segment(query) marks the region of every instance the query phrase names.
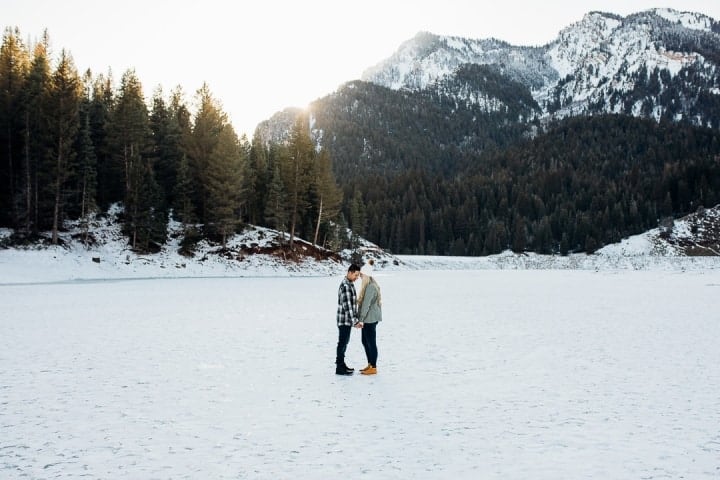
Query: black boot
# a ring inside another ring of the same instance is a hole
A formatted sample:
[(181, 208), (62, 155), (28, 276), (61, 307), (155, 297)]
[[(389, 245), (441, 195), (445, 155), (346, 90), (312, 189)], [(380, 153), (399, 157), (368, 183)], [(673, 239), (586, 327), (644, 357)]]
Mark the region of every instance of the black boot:
[(334, 372), (338, 375), (351, 375), (353, 374), (353, 370), (351, 370), (347, 369), (344, 365), (337, 365), (336, 368), (336, 372)]
[(353, 373), (353, 369), (348, 368), (345, 364), (344, 359), (336, 358), (336, 372), (334, 372), (338, 375), (352, 375)]
[(345, 369), (351, 372), (354, 372), (355, 369), (351, 367), (348, 367), (343, 361), (343, 365)]

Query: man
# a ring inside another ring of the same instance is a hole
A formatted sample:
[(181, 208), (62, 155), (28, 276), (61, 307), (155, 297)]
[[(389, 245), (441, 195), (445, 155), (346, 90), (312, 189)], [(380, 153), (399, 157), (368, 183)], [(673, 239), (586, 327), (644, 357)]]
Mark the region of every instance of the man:
[(338, 328), (338, 341), (336, 353), (336, 374), (341, 375), (352, 375), (354, 370), (346, 365), (344, 359), (347, 346), (349, 342), (352, 327), (362, 328), (362, 323), (359, 323), (357, 312), (357, 300), (356, 291), (353, 282), (356, 281), (360, 274), (360, 267), (353, 263), (349, 267), (347, 272), (339, 287), (338, 294), (337, 324)]

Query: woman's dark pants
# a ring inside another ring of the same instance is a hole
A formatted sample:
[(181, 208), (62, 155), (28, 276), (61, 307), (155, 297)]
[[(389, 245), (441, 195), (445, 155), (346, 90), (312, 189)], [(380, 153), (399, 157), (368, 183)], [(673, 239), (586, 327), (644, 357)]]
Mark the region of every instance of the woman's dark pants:
[(362, 343), (365, 350), (366, 356), (369, 364), (376, 368), (378, 353), (376, 341), (376, 329), (377, 323), (364, 323), (362, 330)]

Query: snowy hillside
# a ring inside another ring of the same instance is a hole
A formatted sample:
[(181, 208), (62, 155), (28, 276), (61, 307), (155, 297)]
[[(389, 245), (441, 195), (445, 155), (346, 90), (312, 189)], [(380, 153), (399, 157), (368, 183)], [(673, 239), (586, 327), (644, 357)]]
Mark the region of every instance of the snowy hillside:
[[(659, 8), (624, 18), (597, 12), (586, 15), (581, 22), (572, 25), (562, 31), (557, 40), (548, 46), (547, 54), (553, 67), (565, 81), (533, 92), (537, 100), (541, 105), (559, 94), (562, 106), (558, 116), (581, 113), (591, 104), (602, 102), (617, 92), (625, 94), (634, 90), (638, 82), (644, 82), (649, 74), (656, 70), (668, 73), (667, 80), (676, 77), (682, 69), (695, 65), (699, 71), (707, 70), (707, 75), (714, 76), (717, 67), (706, 63), (702, 55), (695, 51), (676, 51), (663, 38), (670, 33), (690, 35), (701, 32), (711, 33), (712, 19), (702, 15)], [(622, 102), (603, 106), (605, 112), (621, 113)], [(652, 114), (657, 120), (663, 112), (661, 106)], [(639, 99), (633, 113), (638, 114), (643, 105)], [(635, 77), (643, 71), (642, 78)]]
[[(318, 255), (318, 248), (297, 239), (301, 255), (291, 259), (280, 247), (280, 233), (257, 226), (231, 238), (225, 249), (204, 240), (197, 245), (193, 257), (179, 254), (182, 238), (179, 224), (170, 223), (170, 241), (156, 254), (138, 255), (130, 249), (116, 221), (117, 210), (111, 210), (108, 215), (96, 221), (92, 228), (95, 243), (85, 246), (76, 225), (61, 235), (62, 246), (32, 246), (20, 248), (0, 248), (0, 284), (51, 282), (75, 280), (141, 278), (318, 276), (336, 275), (343, 272), (350, 260), (352, 252), (344, 251), (339, 256), (326, 252)], [(577, 254), (562, 256), (506, 253), (484, 257), (396, 256), (365, 240), (359, 250), (364, 259), (375, 258), (377, 271), (422, 270), (512, 269), (559, 269), (604, 270), (625, 269), (700, 270), (720, 268), (720, 206), (693, 214), (676, 221), (672, 227), (659, 228), (605, 247), (593, 255)], [(6, 242), (12, 232), (0, 229), (0, 247)]]
[(635, 270), (699, 270), (720, 268), (720, 206), (710, 209), (705, 209), (676, 221), (670, 226), (658, 228), (623, 240), (619, 243), (606, 246), (592, 255), (576, 254), (565, 256), (552, 256), (533, 254), (515, 254), (511, 252), (485, 257), (400, 257), (409, 268), (428, 269), (550, 269), (596, 270), (630, 269)]
[[(91, 279), (238, 276), (281, 276), (328, 275), (338, 272), (341, 267), (340, 258), (317, 259), (313, 254), (317, 249), (306, 242), (296, 241), (299, 249), (305, 256), (296, 259), (284, 257), (278, 246), (280, 242), (279, 232), (259, 227), (251, 228), (229, 240), (225, 250), (218, 245), (202, 240), (196, 245), (192, 256), (180, 254), (182, 240), (181, 225), (175, 222), (169, 224), (169, 240), (157, 254), (138, 254), (132, 251), (121, 232), (117, 217), (118, 211), (115, 207), (109, 211), (107, 216), (98, 219), (91, 227), (95, 241), (89, 245), (84, 245), (77, 225), (70, 223), (67, 231), (61, 234), (62, 245), (0, 249), (0, 283)], [(0, 231), (0, 243), (12, 233), (6, 229)]]

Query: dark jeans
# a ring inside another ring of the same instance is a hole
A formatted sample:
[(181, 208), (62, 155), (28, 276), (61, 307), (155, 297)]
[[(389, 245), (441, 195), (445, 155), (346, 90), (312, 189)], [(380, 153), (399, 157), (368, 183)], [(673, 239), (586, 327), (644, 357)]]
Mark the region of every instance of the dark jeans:
[(369, 364), (375, 367), (377, 362), (378, 353), (376, 339), (376, 331), (377, 323), (364, 323), (362, 330), (362, 343), (365, 350), (366, 356)]
[(338, 326), (338, 342), (336, 352), (336, 365), (344, 365), (344, 359), (346, 350), (350, 339), (352, 326)]

